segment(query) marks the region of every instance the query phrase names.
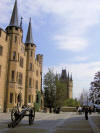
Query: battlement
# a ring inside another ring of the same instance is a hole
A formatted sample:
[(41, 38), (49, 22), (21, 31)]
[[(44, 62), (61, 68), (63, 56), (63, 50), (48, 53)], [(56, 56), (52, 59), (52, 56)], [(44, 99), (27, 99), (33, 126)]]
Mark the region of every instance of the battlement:
[(23, 34), (23, 30), (19, 27), (12, 26), (8, 26), (6, 29), (6, 33), (9, 34), (13, 34), (20, 35), (22, 38)]
[(42, 65), (43, 59), (43, 55), (41, 54), (37, 54), (36, 57), (36, 59), (39, 63), (40, 64)]
[(9, 37), (6, 32), (7, 31), (4, 31), (1, 27), (0, 29), (0, 38), (1, 38), (6, 41), (8, 41)]
[(34, 44), (25, 44), (25, 49), (28, 50), (35, 50), (36, 49), (36, 45)]

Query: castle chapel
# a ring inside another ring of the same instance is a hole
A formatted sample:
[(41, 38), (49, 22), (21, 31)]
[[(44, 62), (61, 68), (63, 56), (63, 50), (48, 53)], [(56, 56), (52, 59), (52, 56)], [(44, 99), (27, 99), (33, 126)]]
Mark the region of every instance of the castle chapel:
[[(18, 103), (21, 105), (28, 105), (33, 106), (36, 101), (37, 103), (37, 92), (42, 92), (42, 67), (43, 55), (39, 54), (35, 56), (36, 45), (34, 43), (32, 33), (31, 20), (30, 18), (28, 29), (25, 43), (22, 42), (23, 38), (22, 19), (19, 25), (18, 18), (18, 13), (17, 4), (17, 0), (15, 0), (15, 4), (13, 10), (9, 25), (7, 26), (5, 30), (4, 30), (0, 28), (0, 111), (10, 111), (15, 105), (16, 107)], [(41, 101), (42, 103), (42, 98)]]

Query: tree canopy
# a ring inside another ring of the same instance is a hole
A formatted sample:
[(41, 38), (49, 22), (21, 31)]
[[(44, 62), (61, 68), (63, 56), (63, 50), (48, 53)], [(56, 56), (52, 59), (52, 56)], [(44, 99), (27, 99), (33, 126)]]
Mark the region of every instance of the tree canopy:
[(90, 91), (89, 96), (89, 100), (94, 103), (100, 100), (100, 71), (96, 73), (95, 74), (94, 79), (91, 83)]
[(54, 106), (55, 100), (56, 90), (55, 77), (55, 76), (52, 70), (48, 69), (50, 70), (45, 74), (44, 79), (44, 98), (45, 106), (50, 108)]

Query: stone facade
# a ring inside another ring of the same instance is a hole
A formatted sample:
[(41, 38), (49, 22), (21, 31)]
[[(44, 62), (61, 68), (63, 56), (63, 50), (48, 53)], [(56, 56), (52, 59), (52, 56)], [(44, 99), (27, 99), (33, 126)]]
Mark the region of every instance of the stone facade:
[(72, 95), (73, 91), (72, 88), (73, 90), (73, 82), (72, 75), (69, 75), (69, 71), (68, 73), (66, 73), (66, 69), (64, 69), (64, 71), (63, 69), (60, 77), (60, 81), (66, 85), (66, 98), (68, 99), (73, 97), (73, 93)]
[(40, 92), (42, 92), (42, 69), (43, 55), (39, 54), (35, 56), (36, 45), (33, 43), (32, 36), (32, 31), (31, 22), (30, 20), (27, 34), (27, 38), (25, 43), (22, 42), (23, 38), (22, 21), (19, 27), (18, 21), (17, 4), (17, 0), (15, 2), (15, 3), (11, 19), (10, 23), (7, 27), (5, 31), (1, 29), (0, 30), (0, 111), (10, 111), (14, 106), (21, 105), (29, 105), (33, 106), (36, 101), (37, 94), (38, 90)]

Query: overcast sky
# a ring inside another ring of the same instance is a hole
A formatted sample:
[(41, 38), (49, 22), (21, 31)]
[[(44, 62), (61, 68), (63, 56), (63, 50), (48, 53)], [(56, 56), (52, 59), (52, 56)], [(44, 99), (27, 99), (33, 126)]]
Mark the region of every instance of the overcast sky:
[[(62, 68), (66, 68), (66, 70), (72, 72), (74, 84), (73, 85), (73, 97), (78, 97), (83, 89), (89, 90), (90, 84), (90, 83), (93, 79), (94, 73), (100, 70), (100, 0), (18, 0), (18, 2), (19, 22), (22, 15), (23, 19), (23, 26), (24, 36), (23, 41), (25, 40), (29, 19), (31, 16), (32, 20), (32, 27), (34, 42), (37, 46), (37, 53), (42, 53), (44, 56), (44, 68), (43, 72), (45, 73), (49, 66), (49, 68), (53, 68), (55, 72), (61, 72)], [(0, 0), (0, 27), (4, 29), (5, 29), (8, 24), (9, 24), (12, 11), (14, 4), (14, 0)]]

